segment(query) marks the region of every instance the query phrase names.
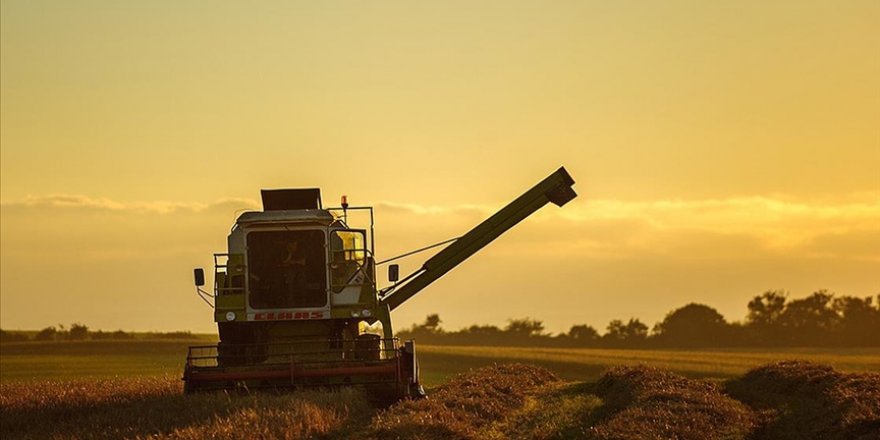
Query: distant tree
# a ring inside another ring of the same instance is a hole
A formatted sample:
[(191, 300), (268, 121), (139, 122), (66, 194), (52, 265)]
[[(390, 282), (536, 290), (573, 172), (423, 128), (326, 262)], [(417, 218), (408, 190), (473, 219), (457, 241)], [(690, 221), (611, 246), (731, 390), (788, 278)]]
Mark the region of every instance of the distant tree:
[(440, 329), (440, 325), (442, 322), (438, 314), (431, 314), (427, 316), (425, 321), (422, 327), (426, 330), (430, 332), (435, 333), (442, 331), (442, 329)]
[[(789, 300), (788, 293), (782, 290), (769, 290), (753, 298), (748, 304), (748, 315), (746, 321), (730, 323), (715, 309), (706, 305), (692, 303), (671, 311), (662, 321), (656, 324), (649, 338), (648, 326), (635, 318), (626, 321), (614, 320), (608, 324), (606, 333), (600, 337), (596, 329), (587, 325), (573, 325), (568, 332), (555, 335), (546, 334), (543, 321), (529, 318), (511, 319), (503, 329), (492, 325), (475, 325), (456, 331), (443, 330), (439, 325), (443, 322), (437, 314), (428, 315), (423, 323), (415, 325), (400, 332), (401, 337), (417, 337), (429, 343), (448, 344), (539, 346), (600, 346), (623, 347), (672, 346), (691, 347), (726, 346), (803, 346), (807, 345), (880, 346), (880, 300), (880, 294), (873, 298), (838, 297), (823, 289), (805, 298)], [(91, 338), (108, 338), (100, 332), (90, 333)]]
[(414, 324), (411, 328), (405, 329), (399, 333), (400, 336), (406, 338), (414, 338), (433, 343), (438, 342), (437, 337), (442, 335), (443, 331), (440, 327), (441, 320), (438, 314), (429, 314), (422, 324)]
[(839, 315), (840, 323), (837, 333), (837, 344), (847, 346), (873, 346), (880, 345), (880, 321), (880, 309), (874, 307), (872, 297), (860, 298), (845, 296), (833, 299), (831, 307)]
[(730, 332), (729, 327), (723, 316), (713, 308), (705, 305), (692, 303), (678, 309), (666, 315), (665, 319), (654, 327), (655, 339), (662, 345), (685, 347), (697, 347), (720, 346), (728, 345)]
[(149, 339), (197, 339), (200, 337), (198, 335), (194, 334), (190, 331), (172, 331), (168, 332), (153, 332), (147, 333), (146, 337)]
[(497, 337), (503, 333), (501, 329), (496, 326), (488, 325), (473, 325), (460, 332), (462, 333), (475, 336), (488, 336)]
[(626, 339), (626, 335), (625, 324), (620, 320), (616, 319), (611, 321), (610, 321), (606, 329), (606, 333), (604, 336), (605, 339), (612, 341), (617, 341), (622, 342)]
[(87, 339), (89, 335), (89, 331), (87, 326), (79, 323), (73, 323), (70, 327), (68, 334), (68, 339), (73, 340), (83, 340)]
[(117, 331), (111, 333), (112, 337), (112, 339), (121, 339), (119, 340), (128, 339), (134, 339), (134, 336), (135, 337), (133, 333), (128, 333), (121, 330), (117, 330)]
[(840, 322), (840, 317), (831, 307), (834, 294), (826, 290), (820, 290), (807, 297), (792, 301), (786, 305), (785, 309), (779, 320), (784, 330), (787, 342), (796, 345), (825, 345), (830, 343), (832, 339), (832, 333)]
[(637, 319), (630, 319), (626, 327), (626, 332), (629, 339), (636, 341), (644, 341), (648, 336), (648, 326)]
[(53, 341), (57, 339), (59, 331), (55, 327), (51, 326), (43, 329), (38, 332), (34, 337), (34, 341)]
[(748, 304), (748, 322), (755, 325), (762, 326), (771, 325), (777, 323), (785, 308), (788, 293), (781, 290), (771, 290), (753, 298)]
[(580, 344), (597, 341), (600, 337), (596, 329), (588, 325), (573, 325), (567, 334), (567, 335), (571, 340)]
[(0, 342), (20, 342), (27, 341), (28, 339), (27, 335), (19, 332), (8, 331), (0, 329)]
[(648, 334), (648, 327), (637, 319), (633, 318), (625, 324), (620, 320), (612, 320), (607, 327), (607, 332), (602, 339), (611, 345), (622, 346), (630, 346), (643, 345), (647, 338)]
[(770, 290), (752, 299), (748, 304), (748, 313), (746, 326), (743, 333), (749, 344), (754, 345), (779, 345), (785, 343), (782, 326), (780, 319), (785, 309), (788, 293), (782, 290)]
[(529, 318), (522, 318), (520, 319), (514, 319), (508, 320), (508, 324), (504, 331), (518, 337), (540, 336), (544, 329), (543, 321), (536, 320)]
[(747, 324), (739, 322), (733, 322), (728, 324), (728, 346), (751, 346), (760, 345), (753, 342), (755, 339), (752, 334), (751, 330)]
[(95, 331), (89, 331), (89, 339), (96, 340), (129, 340), (135, 337), (133, 333), (129, 333), (119, 330), (112, 332), (105, 332), (101, 330)]

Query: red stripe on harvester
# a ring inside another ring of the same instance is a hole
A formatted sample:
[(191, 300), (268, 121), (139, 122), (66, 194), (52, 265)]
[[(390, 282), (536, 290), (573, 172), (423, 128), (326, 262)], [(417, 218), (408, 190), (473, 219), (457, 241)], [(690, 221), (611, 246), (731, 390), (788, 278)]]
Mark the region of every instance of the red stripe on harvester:
[(384, 365), (374, 366), (344, 367), (325, 369), (314, 369), (292, 368), (229, 372), (191, 371), (189, 379), (193, 381), (227, 381), (273, 379), (290, 379), (294, 377), (330, 377), (339, 376), (396, 374), (397, 362)]

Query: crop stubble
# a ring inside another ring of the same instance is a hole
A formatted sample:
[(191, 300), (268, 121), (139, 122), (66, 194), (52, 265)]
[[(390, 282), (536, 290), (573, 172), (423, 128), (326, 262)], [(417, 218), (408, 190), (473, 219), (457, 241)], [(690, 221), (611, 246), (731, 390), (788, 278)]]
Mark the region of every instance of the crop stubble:
[(270, 438), (525, 439), (581, 438), (594, 439), (743, 439), (880, 438), (880, 375), (873, 373), (842, 373), (827, 366), (804, 362), (781, 362), (760, 367), (739, 378), (722, 383), (687, 378), (671, 372), (647, 366), (619, 366), (606, 371), (597, 382), (566, 382), (544, 368), (522, 364), (495, 365), (460, 374), (433, 390), (428, 400), (405, 401), (384, 409), (373, 408), (361, 392), (353, 389), (285, 393), (182, 395), (179, 380), (172, 376), (163, 377), (5, 383), (0, 386), (0, 438)]

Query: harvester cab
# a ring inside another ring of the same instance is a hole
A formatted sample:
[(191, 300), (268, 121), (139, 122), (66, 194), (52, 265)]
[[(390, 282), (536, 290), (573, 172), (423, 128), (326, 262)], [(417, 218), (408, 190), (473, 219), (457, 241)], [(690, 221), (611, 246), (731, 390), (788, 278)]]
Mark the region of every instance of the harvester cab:
[[(399, 398), (422, 396), (414, 341), (401, 342), (392, 331), (390, 312), (525, 218), (550, 202), (561, 206), (575, 197), (574, 181), (563, 167), (431, 257), (415, 272), (399, 280), (395, 265), (389, 272), (393, 286), (378, 289), (373, 232), (373, 207), (350, 207), (344, 196), (341, 207), (323, 207), (319, 189), (262, 190), (263, 211), (241, 213), (229, 234), (227, 253), (215, 254), (213, 294), (200, 289), (206, 283), (203, 269), (195, 269), (197, 292), (213, 306), (219, 334), (219, 344), (189, 347), (183, 378), (185, 392), (220, 389), (361, 385), (378, 389)], [(369, 219), (369, 224), (357, 229), (347, 224), (352, 211), (362, 211)]]

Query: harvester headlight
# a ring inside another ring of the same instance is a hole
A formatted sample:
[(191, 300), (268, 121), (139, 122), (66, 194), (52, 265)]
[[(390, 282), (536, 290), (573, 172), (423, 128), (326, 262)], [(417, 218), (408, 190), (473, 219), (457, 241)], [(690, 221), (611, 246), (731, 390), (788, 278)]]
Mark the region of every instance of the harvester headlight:
[(372, 313), (371, 312), (369, 309), (365, 309), (360, 313), (365, 317), (370, 317)]
[(226, 320), (229, 321), (234, 321), (236, 317), (236, 315), (235, 313), (230, 311), (231, 312), (227, 312), (226, 316)]
[(360, 315), (360, 313), (358, 311), (354, 310), (352, 311), (351, 312), (351, 316), (354, 317), (359, 317)]

